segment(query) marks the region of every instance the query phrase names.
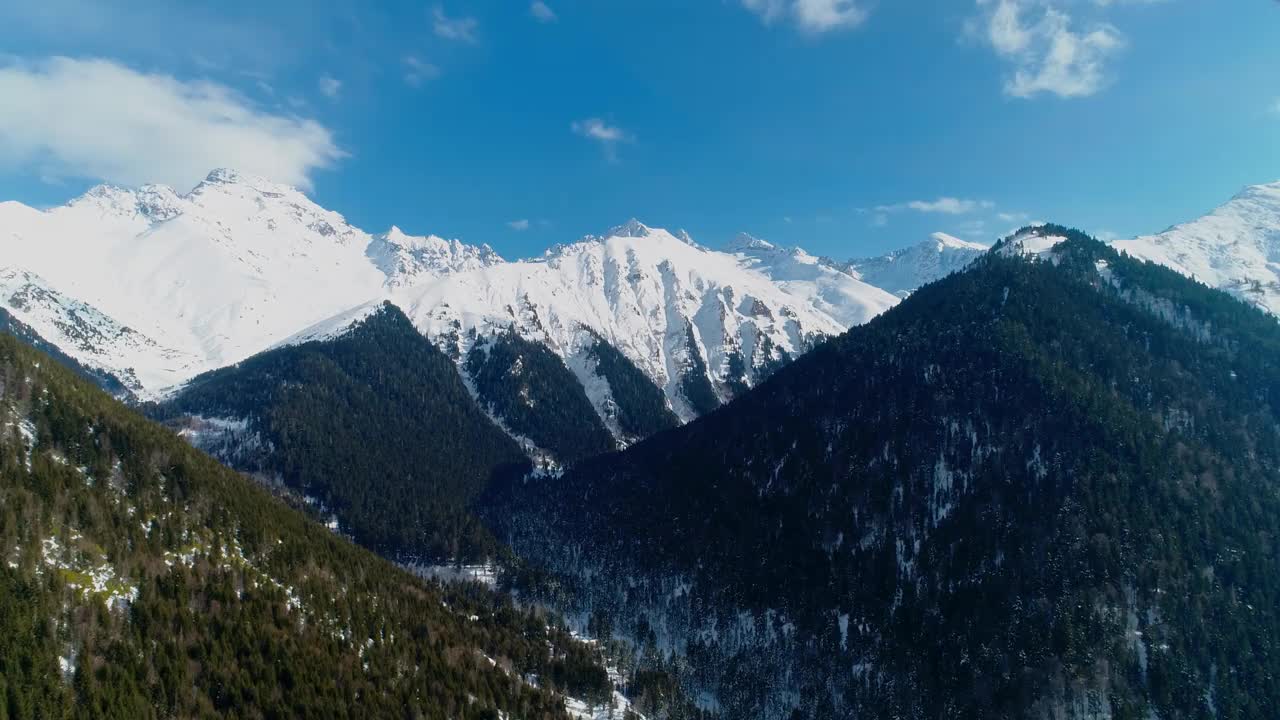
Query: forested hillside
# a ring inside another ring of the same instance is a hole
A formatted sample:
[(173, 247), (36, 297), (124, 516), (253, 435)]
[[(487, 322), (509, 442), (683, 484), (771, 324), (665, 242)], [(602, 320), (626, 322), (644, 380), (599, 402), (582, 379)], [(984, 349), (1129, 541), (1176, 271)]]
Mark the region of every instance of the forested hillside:
[(543, 344), (530, 341), (514, 333), (503, 333), (476, 343), (465, 359), (464, 370), (473, 382), (479, 403), (515, 435), (528, 440), (535, 450), (548, 453), (556, 463), (567, 464), (616, 449), (617, 445), (589, 400), (582, 386), (558, 356)]
[(442, 590), (426, 584), (287, 509), (248, 479), (231, 471), (6, 334), (0, 336), (0, 627), (0, 718), (316, 717), (566, 718), (560, 691), (598, 699), (611, 692), (595, 651), (572, 640), (548, 618), (517, 608), (494, 594), (472, 589)]
[(624, 441), (633, 442), (661, 431), (679, 426), (679, 420), (669, 407), (664, 394), (644, 373), (612, 345), (597, 337), (587, 353), (593, 363), (596, 373), (607, 382), (614, 411), (614, 417)]
[(510, 484), (489, 494), (487, 520), (525, 557), (560, 575), (551, 597), (652, 653), (673, 649), (684, 687), (729, 718), (1272, 718), (1280, 704), (1280, 448), (1280, 332), (1275, 319), (1161, 267), (1131, 260), (1073, 230), (1049, 226), (1023, 232), (961, 272), (918, 290), (896, 308), (807, 354), (755, 389), (705, 418), (556, 476)]
[(495, 471), (528, 463), (519, 447), (477, 407), (460, 378), (455, 364), (419, 333), (398, 309), (388, 304), (350, 330), (333, 339), (280, 348), (194, 379), (183, 391), (154, 411), (195, 443), (236, 468), (259, 475), (266, 483), (281, 482), (337, 518), (342, 531), (367, 547), (391, 557), (429, 561), (485, 559), (501, 552), (467, 510), (467, 503), (486, 486)]

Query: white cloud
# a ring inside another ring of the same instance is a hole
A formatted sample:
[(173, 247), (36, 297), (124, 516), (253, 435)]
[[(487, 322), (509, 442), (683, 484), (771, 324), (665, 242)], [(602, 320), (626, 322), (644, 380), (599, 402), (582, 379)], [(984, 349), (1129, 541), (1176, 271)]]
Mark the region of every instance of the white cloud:
[(526, 219), (517, 219), (506, 223), (509, 228), (516, 231), (521, 232), (528, 230), (530, 226), (530, 220)]
[(191, 187), (215, 167), (229, 167), (307, 188), (313, 172), (346, 157), (328, 129), (313, 120), (267, 112), (227, 86), (207, 81), (182, 81), (168, 75), (141, 73), (110, 60), (57, 57), (36, 62), (13, 62), (0, 68), (0, 167), (50, 177), (76, 177), (135, 185), (156, 182), (183, 188)]
[(1271, 107), (1271, 112), (1276, 115), (1280, 117), (1280, 98), (1277, 98)]
[(880, 214), (892, 213), (907, 210), (923, 213), (929, 213), (959, 215), (971, 213), (980, 210), (993, 208), (995, 204), (990, 201), (954, 198), (955, 197), (940, 197), (932, 201), (920, 200), (915, 200), (889, 205), (877, 206), (874, 211)]
[(576, 121), (571, 124), (571, 128), (574, 133), (600, 144), (609, 160), (616, 161), (616, 146), (622, 142), (631, 142), (633, 137), (619, 126), (610, 125), (600, 118), (589, 118), (581, 121)]
[(341, 92), (342, 82), (328, 75), (323, 75), (319, 80), (319, 88), (322, 94), (331, 99), (337, 99)]
[[(1107, 62), (1126, 45), (1123, 35), (1113, 25), (1098, 21), (1083, 29), (1070, 15), (1044, 0), (977, 0), (977, 4), (985, 9), (985, 17), (977, 34), (1014, 68), (1006, 80), (1004, 91), (1014, 97), (1031, 98), (1044, 92), (1066, 98), (1090, 96), (1101, 90), (1109, 80)], [(1095, 5), (1104, 7), (1110, 3), (1095, 1)]]
[(538, 21), (544, 23), (550, 23), (557, 21), (557, 15), (546, 3), (541, 0), (534, 0), (530, 7), (530, 14)]
[(403, 63), (405, 68), (404, 81), (412, 87), (419, 87), (426, 82), (439, 76), (441, 71), (435, 64), (427, 62), (413, 55), (409, 55), (403, 58)]
[(801, 28), (813, 32), (821, 32), (860, 25), (867, 18), (867, 11), (853, 0), (795, 0), (794, 11)]
[(790, 17), (804, 32), (821, 33), (834, 30), (856, 27), (864, 22), (869, 13), (861, 0), (741, 0), (744, 7), (760, 16), (766, 24), (771, 24), (783, 17)]
[(476, 31), (478, 27), (478, 21), (472, 17), (462, 17), (452, 18), (446, 15), (442, 6), (436, 5), (433, 10), (433, 28), (436, 35), (445, 39), (470, 43), (476, 42)]
[(588, 138), (602, 142), (611, 143), (623, 140), (628, 136), (621, 128), (609, 125), (599, 118), (590, 118), (586, 120), (572, 123), (572, 128), (574, 132)]

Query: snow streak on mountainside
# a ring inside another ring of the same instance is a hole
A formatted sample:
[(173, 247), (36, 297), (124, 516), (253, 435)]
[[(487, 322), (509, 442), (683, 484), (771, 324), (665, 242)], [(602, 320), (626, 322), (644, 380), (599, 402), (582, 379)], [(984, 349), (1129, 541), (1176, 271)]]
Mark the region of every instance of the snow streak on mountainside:
[(878, 257), (851, 260), (846, 267), (851, 274), (872, 285), (883, 289), (899, 297), (905, 297), (923, 285), (963, 269), (979, 256), (989, 249), (988, 245), (965, 241), (938, 231), (928, 241)]
[(1280, 313), (1280, 182), (1249, 187), (1206, 216), (1171, 228), (1160, 234), (1113, 242), (1113, 247), (1135, 257), (1159, 263), (1216, 288), (1224, 290), (1274, 315)]
[(865, 321), (892, 305), (894, 298), (800, 252), (741, 247), (729, 254), (697, 246), (687, 234), (648, 228), (635, 220), (604, 235), (557, 247), (537, 259), (507, 263), (490, 248), (437, 237), (408, 235), (397, 228), (372, 236), (312, 202), (298, 190), (228, 170), (216, 170), (188, 194), (157, 185), (130, 190), (100, 185), (63, 207), (40, 211), (12, 202), (0, 204), (0, 305), (79, 361), (122, 377), (140, 397), (153, 397), (205, 371), (234, 363), (274, 346), (334, 336), (386, 299), (402, 307), (422, 332), (461, 360), (477, 338), (514, 329), (528, 339), (546, 344), (572, 368), (603, 416), (608, 416), (609, 394), (582, 356), (600, 339), (613, 345), (662, 390), (676, 414), (686, 420), (752, 384), (820, 339)]

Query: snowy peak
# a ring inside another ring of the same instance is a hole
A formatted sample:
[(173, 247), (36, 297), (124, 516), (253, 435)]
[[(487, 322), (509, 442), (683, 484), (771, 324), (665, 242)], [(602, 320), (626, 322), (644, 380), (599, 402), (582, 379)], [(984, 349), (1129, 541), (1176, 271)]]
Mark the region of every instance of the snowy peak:
[(800, 248), (785, 248), (745, 233), (740, 233), (726, 245), (725, 251), (737, 257), (742, 266), (758, 272), (790, 294), (803, 299), (810, 305), (819, 309), (846, 327), (862, 324), (897, 303), (898, 298), (843, 271), (828, 260), (814, 256)]
[(1170, 228), (1162, 233), (1112, 243), (1115, 248), (1136, 257), (1165, 265), (1180, 273), (1227, 292), (1272, 314), (1280, 314), (1280, 182), (1246, 187), (1227, 202), (1203, 217)]
[(690, 246), (699, 247), (688, 232), (682, 229), (671, 231), (660, 228), (654, 228), (647, 225), (635, 218), (631, 218), (626, 222), (611, 228), (601, 235), (586, 235), (577, 243), (566, 245), (557, 245), (546, 254), (551, 255), (562, 249), (580, 244), (605, 242), (612, 239), (619, 238), (633, 239), (650, 238), (658, 240), (668, 240), (673, 239)]
[(931, 234), (931, 239), (936, 242), (937, 251), (941, 253), (950, 250), (972, 250), (980, 252), (984, 252), (990, 247), (987, 245), (963, 240), (943, 232), (936, 232)]
[[(385, 278), (364, 255), (370, 236), (348, 224), (340, 214), (320, 208), (297, 190), (227, 170), (219, 170), (184, 195), (157, 184), (132, 190), (102, 185), (65, 205), (42, 213), (13, 202), (0, 207), (0, 238), (5, 244), (5, 262), (39, 277), (46, 302), (40, 306), (16, 304), (13, 292), (0, 300), (13, 314), (77, 360), (120, 376), (138, 378), (144, 397), (206, 370), (236, 362), (310, 325), (380, 295)], [(122, 327), (144, 339), (121, 350)]]
[(1258, 203), (1269, 212), (1280, 207), (1280, 181), (1272, 183), (1248, 186), (1231, 199), (1230, 203)]
[[(686, 232), (653, 228), (634, 218), (601, 236), (554, 248), (540, 259), (507, 263), (492, 248), (429, 235), (410, 235), (397, 226), (372, 236), (293, 188), (221, 168), (184, 195), (158, 184), (133, 190), (101, 185), (63, 207), (41, 212), (16, 203), (0, 203), (0, 237), (9, 267), (0, 304), (79, 361), (131, 380), (141, 398), (154, 397), (202, 372), (237, 362), (276, 345), (326, 337), (350, 327), (388, 300), (403, 308), (422, 333), (459, 359), (482, 338), (511, 330), (555, 352), (589, 389), (602, 386), (585, 354), (601, 340), (613, 346), (662, 390), (673, 411), (687, 420), (750, 386), (818, 341), (872, 318), (898, 299), (798, 249), (781, 248), (758, 238), (740, 239), (737, 252), (718, 252), (698, 245)], [(609, 393), (591, 397), (604, 417)]]
[(398, 227), (392, 226), (387, 232), (373, 237), (365, 254), (387, 277), (387, 286), (398, 287), (414, 284), (428, 277), (450, 273), (476, 270), (505, 262), (489, 245), (472, 246), (457, 240), (448, 240), (434, 235), (414, 236), (406, 234)]
[(635, 218), (631, 218), (626, 222), (610, 229), (605, 237), (619, 237), (638, 238), (650, 236), (652, 230)]
[(230, 168), (213, 169), (191, 192), (197, 194), (216, 188), (224, 188), (230, 186), (236, 186), (248, 189), (258, 193), (277, 196), (306, 196), (294, 187), (274, 182), (260, 176), (242, 173)]
[[(543, 259), (500, 264), (432, 279), (399, 293), (397, 302), (427, 336), (436, 339), (453, 357), (464, 357), (479, 339), (510, 330), (554, 350), (589, 388), (599, 385), (582, 355), (600, 338), (612, 345), (663, 390), (675, 413), (687, 421), (701, 412), (709, 402), (717, 402), (758, 381), (781, 363), (804, 352), (815, 340), (842, 332), (852, 324), (868, 320), (895, 302), (894, 298), (836, 270), (798, 264), (766, 266), (749, 257), (706, 249), (667, 231), (635, 223), (609, 235), (555, 248)], [(606, 398), (592, 396), (593, 403), (602, 404)]]
[(921, 286), (963, 269), (988, 250), (987, 245), (965, 241), (945, 233), (938, 232), (931, 235), (930, 239), (913, 246), (899, 250), (877, 257), (851, 260), (846, 266), (847, 271), (863, 280), (900, 298), (905, 297)]
[(685, 230), (679, 230), (672, 232), (662, 228), (655, 228), (648, 226), (633, 217), (624, 224), (611, 228), (602, 235), (587, 235), (578, 241), (573, 243), (555, 245), (546, 251), (542, 257), (556, 263), (560, 257), (579, 255), (584, 252), (593, 252), (593, 248), (598, 245), (629, 246), (651, 245), (658, 248), (667, 248), (679, 253), (685, 252), (679, 246), (684, 246), (705, 252)]
[(754, 254), (763, 251), (768, 251), (775, 250), (776, 246), (769, 242), (744, 232), (740, 232), (731, 240), (724, 245), (724, 251), (730, 253)]

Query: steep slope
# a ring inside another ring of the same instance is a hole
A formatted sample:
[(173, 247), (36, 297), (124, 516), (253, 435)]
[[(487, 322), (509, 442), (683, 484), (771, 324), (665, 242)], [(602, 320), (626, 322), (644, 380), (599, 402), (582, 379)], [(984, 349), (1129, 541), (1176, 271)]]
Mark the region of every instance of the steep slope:
[(131, 391), (120, 379), (109, 373), (85, 366), (61, 351), (42, 337), (35, 329), (16, 319), (7, 311), (0, 307), (0, 334), (9, 334), (26, 344), (43, 352), (76, 374), (101, 388), (114, 397), (125, 400), (131, 399)]
[(1206, 216), (1171, 228), (1160, 234), (1113, 242), (1113, 247), (1132, 256), (1162, 264), (1208, 285), (1226, 291), (1274, 315), (1280, 314), (1280, 182), (1249, 187)]
[(573, 612), (600, 618), (646, 653), (674, 651), (686, 688), (727, 717), (778, 718), (1265, 718), (1280, 701), (1280, 563), (1273, 540), (1280, 531), (1280, 327), (1260, 312), (1157, 266), (1134, 262), (1071, 230), (1048, 226), (1023, 233), (963, 271), (928, 285), (879, 318), (815, 349), (731, 404), (699, 420), (555, 476), (497, 487), (487, 500), (487, 519), (524, 557), (560, 574), (556, 595)]
[(198, 358), (175, 348), (162, 345), (151, 338), (121, 323), (95, 307), (55, 290), (47, 280), (27, 271), (6, 267), (0, 269), (0, 308), (57, 347), (62, 355), (75, 358), (77, 364), (92, 369), (100, 375), (116, 377), (130, 394), (143, 391), (146, 385), (168, 369), (182, 369), (200, 365)]
[(285, 508), (245, 478), (230, 471), (8, 336), (0, 336), (0, 633), (0, 715), (7, 717), (270, 717), (569, 718), (561, 692), (601, 700), (611, 692), (596, 650), (577, 642), (555, 625), (485, 591), (429, 586)]
[(963, 269), (988, 250), (988, 245), (962, 240), (938, 231), (932, 235), (930, 240), (879, 257), (850, 260), (845, 269), (866, 283), (881, 288), (898, 297), (905, 297), (923, 285)]
[(236, 468), (280, 484), (305, 497), (359, 543), (396, 559), (416, 561), (480, 561), (497, 556), (500, 551), (467, 511), (467, 502), (485, 487), (493, 473), (509, 465), (524, 466), (521, 449), (476, 406), (450, 360), (421, 335), (395, 306), (383, 305), (334, 336), (274, 350), (197, 378), (155, 411), (195, 444)]
[(615, 436), (624, 444), (629, 444), (661, 431), (678, 426), (680, 421), (669, 408), (664, 395), (635, 365), (613, 346), (598, 337), (584, 355), (575, 358), (585, 366), (576, 372), (579, 377), (597, 377), (604, 381), (599, 388), (588, 389), (588, 396), (602, 398), (600, 414)]
[(471, 348), (464, 365), (480, 406), (513, 435), (526, 441), (531, 456), (567, 464), (616, 449), (616, 442), (601, 420), (584, 390), (558, 356), (541, 344), (529, 341), (513, 332), (481, 340)]

